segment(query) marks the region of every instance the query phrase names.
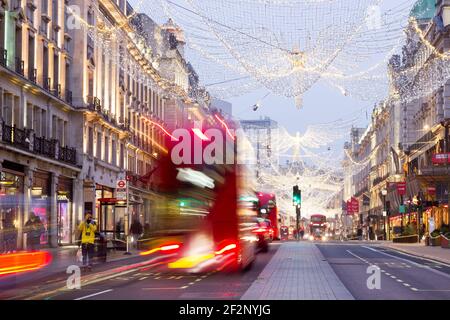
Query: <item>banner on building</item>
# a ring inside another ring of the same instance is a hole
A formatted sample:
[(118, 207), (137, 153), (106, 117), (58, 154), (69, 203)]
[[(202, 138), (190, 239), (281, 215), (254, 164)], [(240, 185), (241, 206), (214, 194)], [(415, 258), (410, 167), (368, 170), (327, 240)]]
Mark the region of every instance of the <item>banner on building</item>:
[(450, 163), (450, 153), (440, 153), (438, 154), (434, 154), (432, 157), (432, 163), (436, 165), (442, 164), (446, 164)]
[(351, 210), (353, 214), (355, 214), (359, 213), (359, 202), (357, 198), (352, 197), (351, 201), (350, 199), (351, 205), (352, 210), (351, 208)]
[(402, 196), (406, 195), (407, 187), (406, 182), (398, 182), (397, 185), (397, 189), (398, 195)]

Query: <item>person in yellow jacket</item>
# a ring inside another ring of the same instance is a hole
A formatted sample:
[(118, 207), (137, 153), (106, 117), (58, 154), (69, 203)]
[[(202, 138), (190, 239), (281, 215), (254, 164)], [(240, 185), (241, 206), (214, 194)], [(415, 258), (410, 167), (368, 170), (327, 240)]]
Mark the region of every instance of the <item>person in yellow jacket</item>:
[(85, 220), (79, 225), (78, 230), (81, 235), (81, 241), (83, 261), (83, 266), (91, 267), (92, 263), (94, 250), (95, 236), (97, 229), (96, 223), (92, 220), (92, 214), (88, 212), (85, 216)]

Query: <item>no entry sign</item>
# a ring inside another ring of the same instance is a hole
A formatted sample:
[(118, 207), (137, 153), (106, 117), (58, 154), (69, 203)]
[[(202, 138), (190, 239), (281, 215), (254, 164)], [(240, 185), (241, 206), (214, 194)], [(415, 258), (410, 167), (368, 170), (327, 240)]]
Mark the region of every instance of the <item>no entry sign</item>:
[(123, 180), (118, 180), (116, 186), (116, 197), (118, 201), (126, 201), (127, 199), (127, 181)]

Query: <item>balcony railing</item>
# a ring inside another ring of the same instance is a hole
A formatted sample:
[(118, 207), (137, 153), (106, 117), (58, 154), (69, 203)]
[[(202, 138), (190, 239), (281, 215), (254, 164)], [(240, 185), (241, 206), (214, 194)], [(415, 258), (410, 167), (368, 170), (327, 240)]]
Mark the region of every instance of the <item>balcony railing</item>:
[(76, 149), (67, 147), (59, 147), (59, 160), (64, 162), (76, 165), (77, 164), (76, 153)]
[(20, 57), (16, 57), (15, 62), (15, 69), (16, 73), (20, 74), (20, 75), (24, 76), (24, 62)]
[(383, 177), (378, 177), (374, 179), (373, 184), (373, 186), (376, 186), (386, 180), (389, 176), (387, 175)]
[(1, 66), (6, 67), (7, 65), (7, 50), (3, 48), (0, 48), (0, 65), (3, 65)]
[(33, 82), (34, 83), (38, 82), (37, 81), (37, 69), (30, 69), (29, 72), (29, 80)]
[(44, 137), (40, 137), (34, 136), (34, 142), (33, 151), (38, 154), (46, 156), (50, 158), (56, 158), (56, 146), (58, 141), (53, 139), (51, 140), (47, 139)]
[(59, 140), (55, 139), (47, 139), (44, 137), (39, 137), (31, 133), (33, 130), (25, 129), (20, 129), (14, 126), (10, 126), (3, 122), (1, 126), (1, 141), (21, 149), (56, 160), (58, 160), (73, 165), (77, 165), (77, 154), (76, 149), (65, 146), (66, 147), (61, 147)]
[(51, 90), (51, 78), (47, 77), (44, 77), (43, 82), (43, 88), (46, 90), (50, 92)]
[(72, 91), (68, 90), (66, 90), (65, 96), (65, 100), (68, 104), (72, 105), (73, 101), (73, 98)]
[(129, 131), (130, 127), (130, 125), (128, 121), (123, 122), (122, 120), (118, 122), (115, 115), (106, 109), (102, 107), (100, 99), (96, 97), (88, 96), (87, 101), (88, 99), (88, 109), (97, 113), (106, 121), (112, 125), (120, 129), (125, 131)]
[(2, 141), (15, 146), (19, 148), (28, 150), (30, 146), (30, 141), (29, 139), (30, 135), (30, 131), (26, 129), (20, 129), (14, 126), (10, 126), (6, 124), (3, 121), (2, 126)]
[(88, 109), (90, 109), (92, 111), (100, 112), (102, 111), (101, 100), (98, 98), (93, 96), (89, 96), (87, 97), (88, 105)]
[(55, 83), (53, 87), (53, 90), (51, 92), (53, 95), (59, 98), (61, 98), (61, 85), (56, 83)]

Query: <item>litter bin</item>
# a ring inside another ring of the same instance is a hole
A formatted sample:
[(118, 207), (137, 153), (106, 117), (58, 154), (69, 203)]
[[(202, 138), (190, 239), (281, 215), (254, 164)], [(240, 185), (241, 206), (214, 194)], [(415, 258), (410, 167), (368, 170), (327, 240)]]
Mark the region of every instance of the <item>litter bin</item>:
[(96, 233), (96, 237), (94, 245), (94, 263), (105, 263), (107, 259), (107, 241), (105, 235), (101, 233)]

